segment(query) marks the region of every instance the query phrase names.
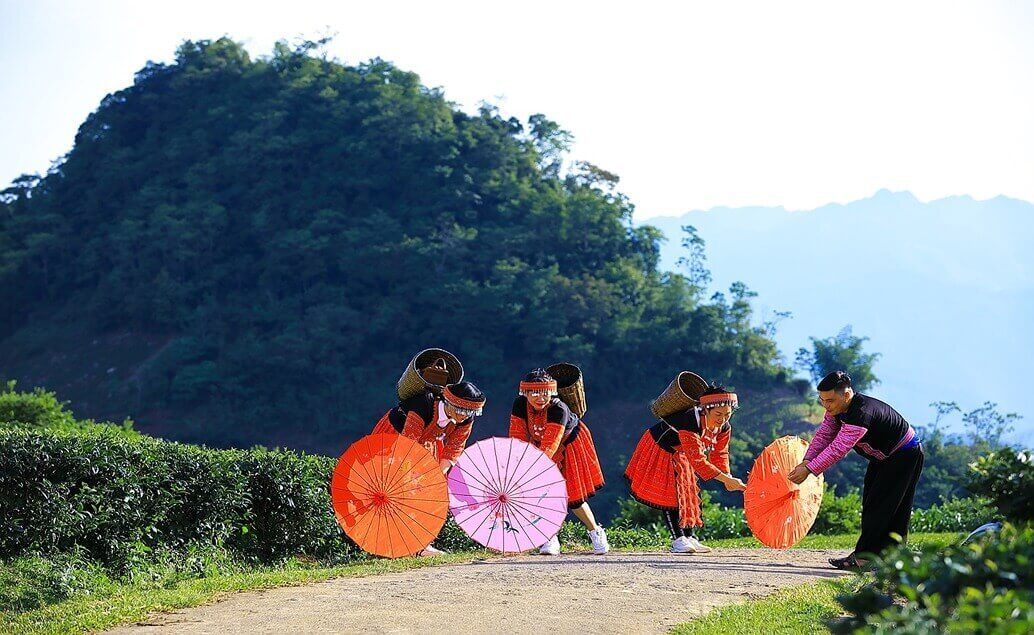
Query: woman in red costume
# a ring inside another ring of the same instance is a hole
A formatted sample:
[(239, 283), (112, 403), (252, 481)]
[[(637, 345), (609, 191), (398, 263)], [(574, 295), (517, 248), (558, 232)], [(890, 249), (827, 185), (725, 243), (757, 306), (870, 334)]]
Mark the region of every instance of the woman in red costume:
[[(589, 429), (569, 407), (557, 397), (557, 382), (548, 372), (540, 368), (529, 373), (520, 384), (520, 393), (514, 402), (510, 420), (510, 436), (530, 443), (540, 449), (556, 463), (566, 481), (569, 507), (585, 526), (596, 554), (604, 554), (610, 550), (604, 529), (597, 524), (591, 509), (586, 501), (604, 485), (604, 478)], [(554, 535), (540, 550), (542, 554), (559, 555), (560, 549), (558, 537)]]
[[(462, 454), (472, 430), (474, 418), (481, 414), (486, 399), (483, 393), (471, 382), (465, 381), (445, 386), (439, 396), (429, 390), (419, 395), (402, 401), (383, 416), (374, 427), (372, 433), (396, 433), (422, 444), (438, 461), (443, 472), (447, 472)], [(429, 545), (420, 555), (435, 555), (443, 552)]]
[(625, 471), (634, 498), (644, 504), (662, 510), (673, 540), (671, 551), (677, 553), (703, 553), (711, 551), (695, 537), (694, 528), (703, 526), (698, 479), (719, 481), (730, 491), (743, 491), (746, 485), (731, 474), (728, 448), (731, 435), (730, 419), (738, 403), (737, 395), (714, 383), (702, 395), (697, 406), (666, 416), (644, 433)]

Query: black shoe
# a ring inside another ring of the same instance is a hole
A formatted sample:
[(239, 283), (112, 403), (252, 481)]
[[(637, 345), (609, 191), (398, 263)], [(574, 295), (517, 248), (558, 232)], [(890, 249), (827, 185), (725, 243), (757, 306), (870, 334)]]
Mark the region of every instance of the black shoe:
[(845, 557), (829, 559), (828, 562), (836, 569), (857, 571), (867, 568), (868, 562), (859, 563), (854, 554), (853, 553)]

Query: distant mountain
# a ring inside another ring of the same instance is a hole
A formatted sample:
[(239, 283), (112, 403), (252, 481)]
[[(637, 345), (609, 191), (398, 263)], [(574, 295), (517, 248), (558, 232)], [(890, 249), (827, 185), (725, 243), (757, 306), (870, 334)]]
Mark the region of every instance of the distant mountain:
[(694, 225), (705, 240), (713, 290), (725, 290), (732, 281), (743, 280), (759, 295), (755, 304), (761, 315), (791, 310), (793, 317), (780, 323), (777, 342), (789, 361), (799, 347), (809, 346), (809, 336), (829, 337), (850, 323), (856, 335), (870, 336), (866, 349), (883, 354), (875, 368), (883, 383), (873, 392), (898, 407), (913, 421), (925, 422), (933, 417), (929, 404), (936, 400), (956, 401), (966, 410), (989, 400), (999, 402), (1001, 410), (1027, 415), (1017, 428), (1020, 439), (1034, 441), (1034, 410), (1027, 400), (1034, 341), (1034, 204), (1004, 197), (979, 201), (964, 195), (923, 203), (907, 192), (880, 191), (870, 198), (843, 205), (833, 204), (808, 211), (789, 211), (781, 207), (718, 208), (644, 221), (663, 230), (669, 239), (662, 248), (662, 269), (675, 269), (680, 252), (681, 225)]

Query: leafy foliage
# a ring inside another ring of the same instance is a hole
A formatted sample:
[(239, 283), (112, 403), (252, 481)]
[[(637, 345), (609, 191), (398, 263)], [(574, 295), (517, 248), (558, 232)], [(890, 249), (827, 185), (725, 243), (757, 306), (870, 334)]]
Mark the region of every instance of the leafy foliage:
[(128, 419), (118, 426), (111, 424), (98, 424), (90, 420), (77, 420), (71, 411), (67, 409), (67, 403), (59, 401), (54, 393), (38, 387), (31, 392), (17, 392), (15, 380), (11, 380), (0, 388), (0, 428), (16, 428), (35, 429), (42, 428), (71, 431), (90, 429), (94, 428), (118, 432), (129, 439), (141, 436), (133, 428), (133, 422)]
[[(695, 534), (702, 539), (725, 538), (749, 536), (750, 532), (745, 520), (742, 509), (724, 506), (714, 500), (710, 491), (701, 491), (701, 508), (703, 527), (697, 528)], [(618, 501), (619, 512), (611, 524), (611, 528), (633, 531), (637, 530), (644, 531), (649, 535), (671, 538), (666, 528), (661, 511), (647, 506), (629, 498), (625, 498)]]
[(857, 489), (849, 489), (845, 494), (837, 496), (835, 487), (826, 486), (818, 515), (810, 533), (825, 534), (829, 535), (859, 532), (861, 527), (861, 513), (862, 501), (861, 496)]
[(16, 382), (12, 380), (0, 387), (0, 425), (10, 427), (30, 427), (75, 428), (77, 423), (72, 413), (66, 408), (66, 404), (59, 402), (54, 394), (38, 387), (30, 393), (21, 393), (16, 391)]
[(904, 547), (898, 547), (875, 561), (875, 578), (855, 593), (842, 595), (838, 600), (850, 615), (835, 622), (831, 629), (836, 633), (872, 632), (945, 633), (1029, 633), (1034, 626), (1034, 528), (1019, 529), (1007, 526), (1001, 533), (967, 545), (916, 553)]
[(914, 509), (909, 529), (914, 532), (970, 532), (984, 524), (994, 521), (999, 516), (986, 498), (975, 497), (949, 499), (940, 504), (933, 505), (928, 508)]
[(989, 498), (1004, 517), (1015, 522), (1034, 522), (1034, 451), (1005, 448), (982, 457), (973, 464), (969, 487), (975, 494)]
[(728, 507), (711, 502), (709, 492), (701, 492), (702, 512), (703, 527), (698, 528), (695, 533), (700, 539), (727, 538), (751, 535), (742, 508)]

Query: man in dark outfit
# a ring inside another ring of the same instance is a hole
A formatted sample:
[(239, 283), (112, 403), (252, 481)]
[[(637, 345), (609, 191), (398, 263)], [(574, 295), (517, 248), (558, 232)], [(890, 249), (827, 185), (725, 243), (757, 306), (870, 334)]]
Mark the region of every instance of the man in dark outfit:
[(842, 459), (853, 449), (869, 461), (864, 480), (861, 534), (853, 553), (844, 558), (831, 559), (829, 563), (838, 568), (855, 568), (865, 564), (861, 554), (877, 554), (897, 542), (896, 534), (903, 541), (907, 536), (916, 486), (922, 472), (924, 453), (916, 432), (900, 414), (889, 405), (870, 396), (854, 392), (849, 375), (841, 370), (826, 375), (818, 385), (819, 398), (827, 413), (801, 463), (787, 476), (793, 483), (800, 484), (810, 476), (820, 474)]

